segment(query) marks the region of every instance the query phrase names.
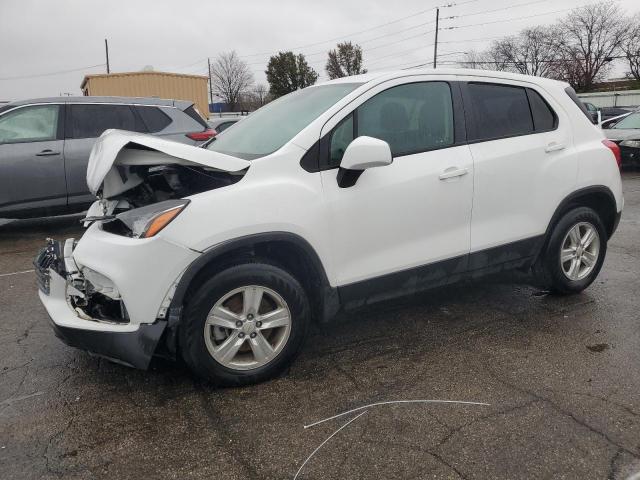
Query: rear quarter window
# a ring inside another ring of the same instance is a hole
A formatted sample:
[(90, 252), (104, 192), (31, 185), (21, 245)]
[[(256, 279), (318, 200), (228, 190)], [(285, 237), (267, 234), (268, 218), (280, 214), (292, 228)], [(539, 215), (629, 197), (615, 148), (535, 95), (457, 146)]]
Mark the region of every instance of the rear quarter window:
[(527, 89), (528, 96), (534, 123), (535, 132), (541, 132), (554, 130), (558, 124), (558, 118), (556, 114), (543, 97), (533, 89)]
[(591, 123), (594, 123), (593, 119), (586, 107), (586, 106), (580, 99), (577, 95), (574, 89), (568, 86), (565, 90), (566, 93), (569, 97), (578, 107)]
[(205, 120), (201, 117), (195, 109), (193, 105), (184, 110), (185, 115), (186, 114), (193, 120), (201, 127), (205, 129), (210, 127), (208, 127), (208, 125)]
[(136, 106), (135, 108), (145, 125), (148, 132), (155, 133), (165, 129), (166, 127), (170, 125), (172, 121), (170, 117), (159, 109), (160, 108), (149, 106)]

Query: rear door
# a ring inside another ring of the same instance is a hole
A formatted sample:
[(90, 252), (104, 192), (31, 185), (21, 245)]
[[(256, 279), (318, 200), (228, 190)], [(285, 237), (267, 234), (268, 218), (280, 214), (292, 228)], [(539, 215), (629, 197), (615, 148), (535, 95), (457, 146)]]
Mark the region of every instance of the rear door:
[(64, 170), (63, 133), (64, 129), (63, 104), (41, 104), (18, 107), (3, 114), (0, 118), (0, 216), (28, 216), (59, 212), (65, 210), (67, 193)]
[(64, 151), (66, 163), (66, 176), (68, 188), (68, 204), (75, 208), (92, 203), (96, 199), (89, 191), (86, 180), (86, 174), (89, 156), (96, 139), (107, 129), (119, 129), (140, 132), (144, 132), (145, 128), (130, 106), (121, 104), (86, 104), (67, 104)]
[(573, 148), (569, 120), (564, 111), (545, 91), (532, 84), (468, 82), (463, 88), (470, 146), (474, 164), (474, 195), (471, 228), (471, 246), (470, 269), (479, 269), (527, 259), (534, 254), (556, 208), (574, 186), (578, 164), (570, 153)]

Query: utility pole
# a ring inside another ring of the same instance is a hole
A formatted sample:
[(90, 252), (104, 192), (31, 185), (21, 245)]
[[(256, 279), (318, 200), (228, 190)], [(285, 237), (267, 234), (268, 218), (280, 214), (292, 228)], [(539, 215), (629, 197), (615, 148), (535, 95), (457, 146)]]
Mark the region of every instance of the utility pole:
[(436, 12), (435, 31), (434, 52), (433, 57), (433, 68), (435, 69), (437, 65), (437, 54), (438, 42), (439, 20), (439, 8), (436, 8)]
[(106, 66), (107, 74), (111, 73), (110, 72), (109, 56), (108, 43), (107, 39), (105, 39), (105, 44), (106, 62)]
[(209, 90), (210, 104), (213, 104), (213, 95), (212, 88), (211, 69), (210, 59), (208, 56), (207, 60), (208, 62), (208, 68), (209, 86)]

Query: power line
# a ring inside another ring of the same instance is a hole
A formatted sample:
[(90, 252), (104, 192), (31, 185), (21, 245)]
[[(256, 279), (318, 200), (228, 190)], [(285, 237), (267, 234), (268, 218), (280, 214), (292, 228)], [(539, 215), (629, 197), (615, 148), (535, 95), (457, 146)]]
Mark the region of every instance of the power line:
[[(437, 7), (432, 7), (427, 9), (419, 11), (401, 18), (400, 18), (363, 30), (321, 41), (286, 49), (281, 49), (278, 51), (298, 50), (327, 43), (330, 43), (339, 40), (348, 38), (380, 28), (403, 21), (404, 20), (418, 16), (433, 10)], [(253, 57), (256, 56), (271, 55), (278, 52), (270, 51), (268, 52), (264, 52), (245, 55), (241, 56), (241, 58)], [(471, 0), (475, 2), (479, 0)]]
[(547, 12), (531, 15), (519, 17), (505, 19), (493, 21), (470, 24), (455, 26), (443, 27), (442, 30), (451, 30), (455, 29), (466, 28), (476, 26), (481, 26), (514, 21), (519, 20), (533, 18), (547, 15), (569, 11), (574, 9), (575, 7), (569, 8)]
[(500, 8), (470, 13), (467, 14), (455, 15), (454, 18), (461, 18), (465, 17), (474, 16), (506, 10), (521, 7), (542, 3), (550, 1), (551, 0), (534, 0), (536, 1), (531, 1), (523, 3), (510, 5)]
[(71, 69), (52, 72), (38, 74), (26, 75), (15, 76), (5, 77), (0, 77), (0, 80), (17, 80), (24, 79), (37, 78), (49, 76), (52, 76), (69, 73), (86, 70), (92, 68), (102, 67), (106, 65), (105, 63), (88, 66)]
[[(384, 38), (403, 33), (410, 30), (411, 30), (436, 23), (434, 21), (429, 21), (403, 29), (398, 31), (392, 32), (372, 38), (358, 41), (359, 45)], [(304, 54), (306, 58), (307, 58), (319, 55), (323, 55), (327, 54), (327, 50), (322, 50)], [(258, 65), (266, 63), (265, 61), (258, 61), (254, 62), (247, 63), (247, 65)], [(378, 46), (369, 48), (369, 50), (380, 47)], [(292, 51), (297, 49), (291, 49), (289, 50), (283, 50), (286, 51)], [(271, 52), (271, 54), (275, 54), (280, 52)], [(367, 51), (363, 48), (363, 52)], [(416, 38), (414, 37), (407, 37), (410, 38)], [(433, 31), (424, 33), (430, 33)]]

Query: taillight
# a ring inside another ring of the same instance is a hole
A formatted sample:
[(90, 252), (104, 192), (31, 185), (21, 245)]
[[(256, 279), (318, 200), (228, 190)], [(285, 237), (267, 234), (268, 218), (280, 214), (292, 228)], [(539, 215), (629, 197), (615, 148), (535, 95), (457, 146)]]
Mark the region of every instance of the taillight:
[(610, 140), (606, 139), (601, 141), (603, 142), (602, 143), (611, 150), (615, 158), (619, 168), (621, 168), (622, 161), (621, 156), (621, 151), (619, 146), (614, 142)]
[(195, 141), (203, 141), (208, 140), (213, 137), (217, 135), (216, 131), (212, 129), (206, 129), (206, 130), (199, 132), (194, 132), (186, 134), (186, 136)]

